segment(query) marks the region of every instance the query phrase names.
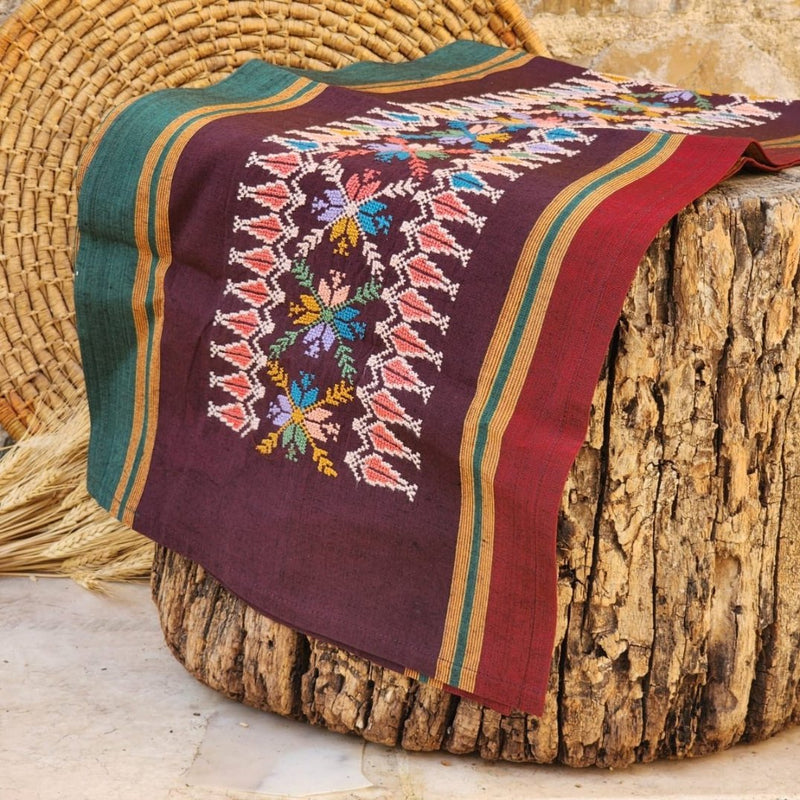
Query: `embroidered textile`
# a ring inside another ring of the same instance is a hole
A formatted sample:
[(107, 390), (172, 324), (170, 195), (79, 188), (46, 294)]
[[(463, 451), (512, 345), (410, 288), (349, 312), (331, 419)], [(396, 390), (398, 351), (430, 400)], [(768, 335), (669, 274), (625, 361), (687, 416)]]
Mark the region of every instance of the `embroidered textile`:
[(634, 270), (655, 233), (675, 212), (745, 164), (773, 170), (800, 160), (800, 104), (710, 95), (603, 75), (527, 54), (460, 41), (410, 65), (359, 64), (330, 73), (291, 70), (251, 61), (215, 87), (157, 92), (117, 110), (106, 120), (84, 156), (80, 188), (76, 302), (92, 419), (88, 486), (98, 501), (131, 526), (204, 565), (222, 583), (268, 616), (495, 707), (540, 713), (549, 672), (555, 624), (555, 535), (558, 508), (567, 472), (584, 435), (593, 388)]

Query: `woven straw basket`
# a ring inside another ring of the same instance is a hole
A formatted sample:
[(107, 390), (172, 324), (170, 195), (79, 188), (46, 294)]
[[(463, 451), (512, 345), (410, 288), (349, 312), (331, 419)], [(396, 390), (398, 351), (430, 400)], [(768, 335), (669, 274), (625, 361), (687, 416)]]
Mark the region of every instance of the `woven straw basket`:
[(42, 0), (23, 5), (0, 29), (0, 241), (0, 423), (15, 439), (30, 429), (47, 430), (80, 401), (84, 391), (72, 302), (72, 251), (76, 215), (75, 170), (83, 145), (103, 115), (115, 104), (157, 88), (209, 84), (253, 57), (295, 67), (332, 68), (359, 60), (399, 61), (419, 57), (454, 39), (465, 38), (546, 53), (531, 26), (513, 0), (327, 0), (230, 2), (226, 0)]

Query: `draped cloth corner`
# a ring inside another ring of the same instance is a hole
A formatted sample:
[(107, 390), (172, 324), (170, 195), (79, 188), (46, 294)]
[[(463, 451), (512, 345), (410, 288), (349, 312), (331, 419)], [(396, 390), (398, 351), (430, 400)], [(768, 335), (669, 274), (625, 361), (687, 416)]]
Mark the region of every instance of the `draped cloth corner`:
[(125, 524), (198, 563), (230, 590), (271, 618), (503, 711), (541, 712), (552, 656), (556, 614), (555, 533), (564, 480), (585, 433), (592, 393), (635, 268), (656, 232), (681, 208), (742, 167), (777, 170), (800, 158), (800, 105), (707, 94), (605, 75), (516, 51), (459, 41), (413, 63), (358, 64), (330, 73), (283, 69), (253, 60), (214, 87), (156, 92), (111, 113), (85, 152), (80, 180), (76, 305), (91, 416), (88, 487), (97, 501)]

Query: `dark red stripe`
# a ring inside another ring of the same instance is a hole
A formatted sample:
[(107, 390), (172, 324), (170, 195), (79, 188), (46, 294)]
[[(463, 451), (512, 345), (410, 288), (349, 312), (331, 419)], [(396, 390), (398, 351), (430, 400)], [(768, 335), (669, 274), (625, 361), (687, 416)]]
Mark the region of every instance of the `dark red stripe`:
[(749, 142), (745, 139), (715, 139), (700, 136), (687, 138), (664, 165), (603, 201), (581, 227), (565, 257), (553, 294), (530, 370), (503, 441), (495, 482), (496, 523), (492, 579), (477, 695), (508, 697), (509, 682), (524, 674), (517, 705), (535, 714), (542, 712), (552, 656), (557, 614), (555, 555), (558, 512), (566, 477), (585, 435), (593, 393), (622, 305), (640, 260), (661, 227), (682, 208), (720, 181), (739, 159)]

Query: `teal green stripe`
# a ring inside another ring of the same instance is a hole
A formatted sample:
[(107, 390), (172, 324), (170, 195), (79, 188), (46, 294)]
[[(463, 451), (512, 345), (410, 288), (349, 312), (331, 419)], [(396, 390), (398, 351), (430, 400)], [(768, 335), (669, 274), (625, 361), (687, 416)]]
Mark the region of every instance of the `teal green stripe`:
[[(150, 372), (155, 344), (154, 337), (155, 316), (153, 310), (153, 302), (156, 289), (156, 272), (159, 260), (156, 241), (156, 221), (157, 205), (156, 200), (164, 165), (176, 142), (186, 129), (200, 121), (213, 118), (222, 110), (227, 112), (248, 111), (266, 111), (277, 102), (281, 105), (299, 100), (313, 89), (318, 88), (318, 84), (311, 83), (301, 87), (292, 95), (279, 101), (269, 101), (254, 107), (229, 106), (222, 109), (218, 108), (190, 119), (177, 129), (168, 141), (159, 157), (150, 188), (148, 228), (148, 244), (152, 255), (151, 260), (145, 306), (148, 324), (148, 331), (145, 385), (145, 401), (149, 394), (151, 377)], [(146, 401), (143, 423), (132, 469), (122, 497), (121, 509), (126, 507), (137, 476), (139, 465), (143, 456), (146, 442), (146, 433), (151, 410)]]
[(525, 51), (517, 51), (467, 40), (458, 40), (414, 61), (396, 63), (374, 62), (359, 62), (333, 71), (292, 69), (293, 73), (314, 80), (338, 86), (350, 86), (401, 82), (419, 82), (434, 78), (448, 72), (474, 69), (463, 77), (469, 77), (480, 72), (488, 62), (502, 54), (508, 54), (510, 63), (531, 56)]
[[(131, 301), (138, 259), (134, 222), (138, 182), (148, 154), (160, 133), (177, 118), (206, 106), (237, 106), (263, 99), (264, 104), (298, 80), (295, 75), (259, 62), (253, 62), (255, 68), (245, 65), (220, 83), (204, 89), (163, 90), (143, 97), (124, 110), (103, 135), (103, 139), (86, 170), (80, 192), (78, 213), (79, 247), (76, 255), (75, 296), (77, 324), (91, 417), (88, 488), (102, 506), (110, 507), (125, 462), (132, 430), (135, 388), (137, 341)], [(147, 298), (147, 316), (152, 327), (152, 285)], [(315, 88), (310, 83), (303, 90)]]
[(470, 557), (464, 603), (461, 616), (453, 664), (451, 668), (449, 683), (455, 686), (459, 685), (472, 617), (474, 603), (475, 585), (480, 564), (480, 551), (483, 505), (484, 501), (481, 480), (481, 466), (488, 442), (488, 429), (504, 391), (515, 358), (525, 332), (543, 272), (557, 235), (570, 216), (585, 199), (611, 180), (637, 169), (663, 150), (669, 140), (670, 135), (663, 135), (647, 153), (605, 175), (599, 177), (574, 196), (558, 215), (549, 229), (535, 258), (517, 318), (503, 353), (497, 376), (479, 420), (475, 449), (472, 460), (472, 470), (475, 495), (473, 525)]

